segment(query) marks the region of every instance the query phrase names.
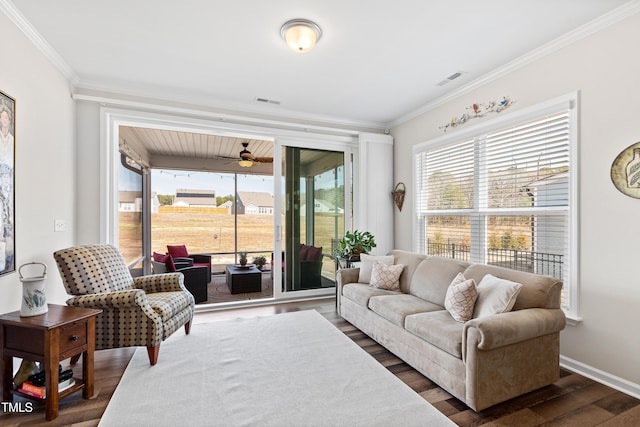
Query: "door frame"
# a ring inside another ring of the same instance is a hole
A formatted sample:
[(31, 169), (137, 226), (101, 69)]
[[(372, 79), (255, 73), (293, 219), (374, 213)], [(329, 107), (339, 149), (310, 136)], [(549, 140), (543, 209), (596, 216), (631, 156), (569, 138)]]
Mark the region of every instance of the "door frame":
[[(357, 225), (357, 194), (354, 190), (354, 203), (351, 207), (351, 189), (359, 188), (357, 170), (352, 171), (351, 166), (357, 169), (359, 146), (359, 131), (322, 127), (305, 128), (301, 130), (293, 129), (290, 124), (247, 119), (241, 122), (232, 122), (216, 117), (202, 118), (124, 109), (111, 107), (100, 107), (100, 242), (118, 245), (118, 167), (120, 152), (119, 126), (141, 127), (186, 132), (260, 139), (274, 141), (274, 224), (276, 231), (274, 238), (274, 253), (281, 253), (282, 247), (281, 234), (282, 226), (282, 148), (288, 146), (343, 152), (345, 157), (345, 232), (351, 224)], [(280, 300), (305, 298), (331, 295), (336, 291), (332, 288), (282, 292), (281, 287), (274, 285), (274, 300)], [(274, 257), (274, 283), (281, 283), (282, 273), (280, 257)], [(145, 153), (136, 153), (143, 167), (152, 167), (150, 159), (145, 157)], [(143, 255), (147, 260), (150, 256), (150, 242), (146, 239)]]

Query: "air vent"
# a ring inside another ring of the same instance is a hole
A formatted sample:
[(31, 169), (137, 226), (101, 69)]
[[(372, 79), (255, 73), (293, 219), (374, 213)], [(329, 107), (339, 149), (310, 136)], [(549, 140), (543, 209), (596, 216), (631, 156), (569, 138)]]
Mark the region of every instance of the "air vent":
[(268, 99), (266, 98), (257, 97), (255, 98), (256, 102), (257, 102), (276, 105), (280, 105), (281, 103), (280, 101)]
[(439, 86), (443, 86), (456, 79), (462, 75), (463, 73), (462, 71), (458, 71), (448, 77), (437, 84)]

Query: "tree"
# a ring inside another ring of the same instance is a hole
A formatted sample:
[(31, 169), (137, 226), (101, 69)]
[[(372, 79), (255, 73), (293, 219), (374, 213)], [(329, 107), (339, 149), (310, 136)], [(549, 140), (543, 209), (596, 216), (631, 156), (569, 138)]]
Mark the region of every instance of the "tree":
[(158, 195), (158, 200), (161, 206), (172, 205), (174, 200), (174, 196), (172, 195)]
[(234, 196), (230, 194), (230, 195), (216, 197), (216, 205), (219, 206), (227, 201), (234, 201)]

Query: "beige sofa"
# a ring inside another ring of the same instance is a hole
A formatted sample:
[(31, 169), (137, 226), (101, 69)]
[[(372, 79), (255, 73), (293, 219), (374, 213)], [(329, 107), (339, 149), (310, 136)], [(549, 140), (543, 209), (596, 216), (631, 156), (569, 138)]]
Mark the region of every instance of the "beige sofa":
[[(497, 267), (402, 251), (393, 250), (394, 263), (404, 265), (398, 292), (376, 288), (366, 283), (358, 283), (359, 268), (339, 270), (337, 276), (337, 302), (340, 315), (375, 340), (473, 409), (478, 411), (557, 381), (559, 377), (559, 332), (565, 327), (565, 317), (560, 305), (562, 282), (550, 277)], [(472, 319), (464, 323), (456, 321), (443, 306), (448, 287), (459, 272), (479, 283), (486, 274), (523, 284), (511, 311)]]

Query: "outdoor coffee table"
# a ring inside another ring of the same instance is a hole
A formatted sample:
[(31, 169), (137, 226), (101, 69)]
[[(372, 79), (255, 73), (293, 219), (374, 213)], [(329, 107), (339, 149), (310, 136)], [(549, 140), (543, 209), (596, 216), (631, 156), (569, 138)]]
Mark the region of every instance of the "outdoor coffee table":
[(252, 292), (261, 292), (262, 273), (253, 264), (249, 264), (242, 266), (235, 264), (226, 266), (226, 283), (231, 293), (232, 294)]

